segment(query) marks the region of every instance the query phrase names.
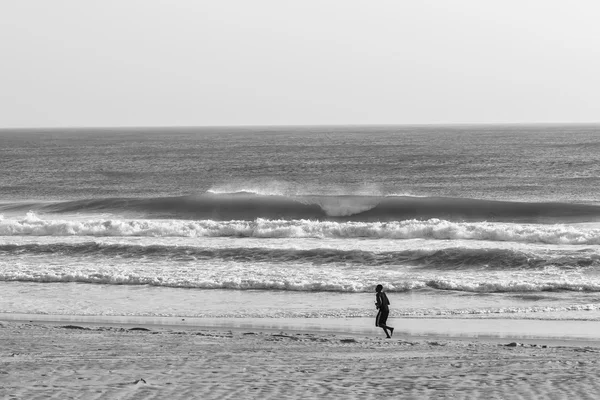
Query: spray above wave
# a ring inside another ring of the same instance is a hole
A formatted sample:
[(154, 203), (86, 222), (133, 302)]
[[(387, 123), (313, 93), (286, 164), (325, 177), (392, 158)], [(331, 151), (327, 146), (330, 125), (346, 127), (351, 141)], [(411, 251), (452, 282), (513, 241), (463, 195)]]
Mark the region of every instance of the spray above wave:
[(302, 184), (283, 180), (271, 179), (266, 180), (261, 178), (255, 179), (233, 179), (225, 183), (213, 185), (207, 192), (209, 193), (225, 195), (230, 194), (243, 193), (267, 196), (302, 197), (303, 196), (320, 196), (324, 197), (347, 196), (382, 197), (391, 193), (379, 184), (364, 182), (360, 184), (353, 184), (347, 183), (344, 185), (327, 183), (303, 182)]
[(0, 205), (0, 212), (24, 212), (30, 210), (49, 213), (88, 213), (109, 212), (118, 215), (132, 214), (148, 218), (207, 219), (215, 221), (269, 219), (308, 219), (322, 221), (337, 221), (380, 222), (435, 218), (458, 222), (463, 221), (529, 222), (558, 223), (600, 221), (600, 206), (594, 205), (559, 203), (526, 203), (470, 199), (398, 196), (310, 196), (267, 196), (244, 192), (222, 194), (208, 193), (197, 196), (154, 198), (116, 198), (83, 200), (49, 203), (16, 203)]
[(274, 220), (258, 219), (254, 221), (215, 221), (117, 219), (61, 220), (39, 218), (35, 213), (28, 213), (25, 218), (11, 219), (0, 219), (0, 236), (55, 236), (130, 237), (134, 236), (149, 237), (242, 237), (265, 238), (359, 238), (382, 239), (436, 239), (479, 240), (555, 244), (592, 245), (600, 245), (600, 230), (581, 226), (528, 224), (517, 224), (482, 222), (453, 222), (436, 219), (424, 220), (409, 220), (393, 222), (342, 222), (307, 220)]
[(571, 251), (537, 254), (505, 249), (493, 249), (449, 248), (441, 250), (411, 250), (378, 252), (321, 248), (305, 250), (294, 249), (250, 248), (211, 248), (184, 246), (154, 245), (148, 246), (125, 244), (104, 244), (89, 242), (74, 244), (59, 243), (47, 244), (0, 244), (0, 254), (7, 256), (44, 255), (53, 256), (117, 258), (122, 259), (159, 259), (166, 262), (174, 262), (185, 261), (189, 262), (214, 260), (244, 263), (268, 263), (280, 265), (291, 263), (326, 267), (330, 264), (367, 268), (381, 266), (412, 266), (430, 270), (437, 269), (441, 271), (473, 269), (507, 271), (542, 269), (550, 267), (571, 270), (575, 268), (600, 268), (600, 254), (593, 252)]

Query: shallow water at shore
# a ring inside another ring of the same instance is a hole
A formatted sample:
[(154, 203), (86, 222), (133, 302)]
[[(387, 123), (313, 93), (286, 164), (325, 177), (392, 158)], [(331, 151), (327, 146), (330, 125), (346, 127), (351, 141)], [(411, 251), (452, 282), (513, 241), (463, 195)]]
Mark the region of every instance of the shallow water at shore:
[[(314, 320), (318, 324), (331, 318), (375, 318), (374, 294), (364, 293), (309, 292), (285, 291), (202, 289), (187, 289), (149, 286), (145, 285), (96, 285), (76, 283), (58, 283), (0, 282), (3, 295), (0, 299), (0, 312), (9, 313), (52, 315), (132, 317), (183, 317), (232, 319), (241, 318), (293, 318)], [(568, 293), (512, 294), (508, 293), (467, 294), (460, 292), (426, 290), (390, 294), (392, 305), (391, 318), (485, 319), (540, 320), (600, 320), (600, 298), (596, 293), (580, 294), (576, 303)]]

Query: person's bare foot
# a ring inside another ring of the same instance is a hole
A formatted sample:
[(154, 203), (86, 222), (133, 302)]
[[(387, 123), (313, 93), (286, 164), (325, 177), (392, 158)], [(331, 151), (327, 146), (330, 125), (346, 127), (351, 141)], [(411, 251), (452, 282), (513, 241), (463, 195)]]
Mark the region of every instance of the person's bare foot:
[(388, 328), (390, 329), (390, 337), (393, 336), (394, 328), (390, 328), (392, 327)]

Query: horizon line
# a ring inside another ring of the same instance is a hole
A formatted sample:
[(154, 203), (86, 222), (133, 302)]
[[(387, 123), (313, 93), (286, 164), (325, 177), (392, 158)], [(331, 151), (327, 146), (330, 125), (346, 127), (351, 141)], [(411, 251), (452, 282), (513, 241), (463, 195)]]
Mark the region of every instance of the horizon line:
[(152, 129), (163, 129), (168, 128), (183, 129), (206, 128), (266, 128), (289, 127), (374, 127), (395, 126), (399, 127), (452, 126), (491, 126), (524, 125), (552, 125), (557, 126), (580, 125), (600, 125), (600, 121), (594, 122), (464, 122), (442, 123), (393, 123), (359, 124), (355, 123), (345, 124), (253, 124), (213, 125), (110, 125), (88, 126), (84, 125), (62, 126), (30, 126), (0, 127), (0, 131), (7, 130), (33, 130), (38, 129), (42, 130), (69, 129)]

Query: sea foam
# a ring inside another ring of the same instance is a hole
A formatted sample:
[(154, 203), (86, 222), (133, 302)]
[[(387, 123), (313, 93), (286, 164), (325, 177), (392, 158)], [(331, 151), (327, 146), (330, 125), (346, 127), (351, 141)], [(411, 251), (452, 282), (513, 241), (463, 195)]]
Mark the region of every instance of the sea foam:
[(228, 221), (201, 220), (99, 219), (76, 220), (62, 219), (43, 219), (31, 212), (24, 218), (0, 218), (0, 236), (116, 236), (175, 237), (243, 237), (266, 238), (348, 238), (399, 239), (478, 240), (553, 244), (594, 245), (600, 244), (600, 229), (560, 224), (555, 225), (482, 222), (453, 222), (439, 219), (394, 221), (390, 222), (346, 222), (303, 220), (281, 220), (257, 219), (253, 221), (238, 220)]
[(455, 271), (460, 270), (495, 270), (500, 271), (539, 270), (550, 267), (571, 270), (577, 268), (600, 268), (600, 254), (594, 252), (568, 251), (544, 252), (540, 254), (511, 249), (451, 247), (440, 249), (412, 249), (393, 251), (348, 250), (327, 248), (299, 249), (293, 248), (243, 247), (211, 248), (213, 247), (174, 245), (107, 244), (91, 241), (78, 243), (22, 244), (0, 244), (0, 254), (7, 256), (35, 256), (39, 255), (69, 257), (96, 257), (100, 259), (138, 259), (179, 262), (184, 261), (193, 261), (202, 262), (215, 260), (240, 263), (305, 264), (322, 266), (333, 265), (353, 266), (365, 269), (386, 266), (398, 268), (402, 266), (418, 267), (423, 270)]

